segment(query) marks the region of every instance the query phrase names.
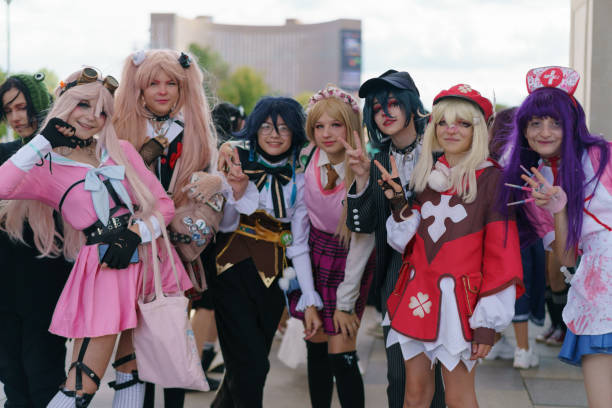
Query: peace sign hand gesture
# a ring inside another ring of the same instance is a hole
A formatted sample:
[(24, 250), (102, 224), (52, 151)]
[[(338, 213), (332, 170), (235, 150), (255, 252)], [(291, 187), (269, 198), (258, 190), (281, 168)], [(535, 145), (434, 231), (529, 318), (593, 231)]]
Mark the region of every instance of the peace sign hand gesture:
[(530, 170), (536, 177), (537, 181), (525, 175), (521, 175), (521, 178), (527, 182), (531, 186), (532, 190), (531, 195), (535, 200), (535, 204), (547, 210), (553, 214), (557, 213), (563, 210), (567, 203), (567, 196), (564, 190), (559, 186), (552, 186), (536, 168), (532, 167)]
[(359, 147), (354, 148), (351, 146), (344, 140), (340, 138), (338, 139), (344, 147), (348, 158), (348, 164), (353, 172), (354, 173), (358, 191), (361, 191), (367, 183), (369, 176), (370, 162), (361, 143), (358, 132), (354, 130), (353, 137), (354, 145)]
[(248, 186), (249, 179), (247, 175), (243, 173), (240, 160), (238, 153), (237, 148), (232, 148), (228, 143), (224, 143), (219, 150), (219, 155), (217, 167), (219, 171), (224, 173), (228, 184), (232, 187), (234, 199), (239, 200), (244, 194)]
[(396, 162), (393, 156), (390, 157), (391, 174), (376, 160), (374, 160), (374, 163), (378, 168), (381, 174), (381, 179), (378, 180), (378, 185), (383, 189), (385, 196), (389, 200), (396, 196), (400, 194), (400, 192), (403, 197), (403, 190)]
[(391, 174), (376, 160), (373, 161), (381, 173), (381, 179), (378, 180), (378, 184), (383, 190), (385, 196), (389, 201), (393, 217), (396, 222), (400, 222), (405, 219), (400, 215), (410, 206), (405, 196), (395, 159), (392, 155), (390, 158)]

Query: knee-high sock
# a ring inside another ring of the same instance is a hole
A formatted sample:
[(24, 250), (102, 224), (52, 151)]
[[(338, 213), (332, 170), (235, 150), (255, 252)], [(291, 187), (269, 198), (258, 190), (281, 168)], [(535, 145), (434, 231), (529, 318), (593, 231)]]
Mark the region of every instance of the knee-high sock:
[[(145, 392), (145, 383), (139, 382), (118, 390), (115, 390), (112, 408), (143, 408)], [(117, 386), (135, 379), (132, 373), (126, 373), (116, 370), (116, 378), (115, 382)]]
[(355, 351), (329, 355), (333, 373), (335, 377), (339, 400), (343, 408), (360, 408), (364, 407), (364, 386), (362, 377), (357, 363), (358, 359)]
[(565, 290), (559, 291), (551, 291), (552, 310), (551, 311), (551, 321), (553, 318), (553, 312), (555, 316), (555, 321), (557, 322), (556, 326), (564, 330), (566, 329), (565, 323), (563, 322), (562, 313), (563, 309), (567, 303), (567, 298), (568, 288), (563, 289)]
[(164, 388), (164, 406), (167, 408), (182, 408), (184, 404), (185, 396), (185, 390), (180, 388)]
[(545, 303), (547, 307), (549, 315), (550, 315), (551, 319), (551, 323), (553, 327), (557, 327), (559, 325), (559, 321), (557, 320), (558, 316), (555, 312), (555, 308), (554, 304), (552, 300), (552, 291), (550, 287), (551, 286), (547, 286), (545, 290)]
[(307, 350), (307, 366), (310, 396), (311, 400), (311, 404), (313, 408), (330, 408), (333, 389), (333, 376), (332, 371), (328, 357), (327, 342), (321, 343), (314, 343), (306, 340)]

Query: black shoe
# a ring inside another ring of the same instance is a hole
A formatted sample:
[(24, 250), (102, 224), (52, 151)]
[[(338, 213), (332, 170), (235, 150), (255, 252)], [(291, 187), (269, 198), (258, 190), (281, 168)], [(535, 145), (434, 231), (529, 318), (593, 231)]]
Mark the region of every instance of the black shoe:
[(206, 378), (208, 382), (210, 390), (211, 391), (215, 391), (219, 388), (221, 381), (210, 377), (206, 376)]
[(202, 355), (201, 362), (204, 372), (207, 372), (217, 352), (212, 348), (207, 348), (203, 350)]

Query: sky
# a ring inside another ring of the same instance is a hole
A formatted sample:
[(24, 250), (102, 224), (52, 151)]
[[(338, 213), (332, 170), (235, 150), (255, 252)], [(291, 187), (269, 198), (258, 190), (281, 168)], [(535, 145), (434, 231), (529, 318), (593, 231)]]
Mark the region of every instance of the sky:
[[(187, 18), (205, 15), (212, 16), (215, 23), (254, 25), (283, 25), (286, 18), (295, 18), (304, 23), (316, 23), (342, 18), (360, 19), (362, 23), (362, 82), (391, 68), (408, 71), (420, 90), (423, 104), (429, 108), (434, 96), (440, 91), (458, 83), (467, 83), (491, 99), (506, 105), (518, 105), (526, 95), (525, 74), (530, 68), (548, 65), (569, 65), (570, 0), (405, 0), (395, 1), (341, 0), (232, 0), (228, 1), (206, 0), (109, 0), (92, 2), (68, 0), (12, 0), (10, 8), (11, 72), (36, 70), (44, 67), (55, 71), (61, 79), (84, 65), (94, 66), (119, 78), (123, 61), (131, 52), (149, 47), (150, 13), (174, 13)], [(5, 0), (0, 3), (0, 68), (6, 71), (7, 39), (7, 5)]]

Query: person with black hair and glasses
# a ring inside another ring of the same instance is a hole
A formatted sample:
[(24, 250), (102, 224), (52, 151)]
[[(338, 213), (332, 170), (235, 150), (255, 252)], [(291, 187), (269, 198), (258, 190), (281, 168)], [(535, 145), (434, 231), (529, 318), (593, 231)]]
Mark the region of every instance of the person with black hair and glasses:
[(322, 324), (317, 312), (323, 305), (321, 298), (314, 288), (309, 245), (309, 220), (304, 197), (304, 173), (296, 174), (296, 167), (299, 153), (306, 140), (304, 111), (297, 101), (282, 97), (264, 97), (256, 104), (243, 129), (236, 137), (244, 140), (233, 150), (222, 146), (218, 167), (231, 188), (224, 193), (227, 200), (219, 231), (226, 233), (217, 235), (217, 277), (209, 283), (215, 303), (215, 313), (220, 342), (226, 367), (226, 374), (212, 407), (262, 407), (264, 386), (270, 366), (268, 356), (285, 304), (285, 297), (278, 283), (280, 273), (288, 274), (290, 264), (294, 269), (302, 291), (296, 309), (305, 313), (305, 340), (312, 338)]

